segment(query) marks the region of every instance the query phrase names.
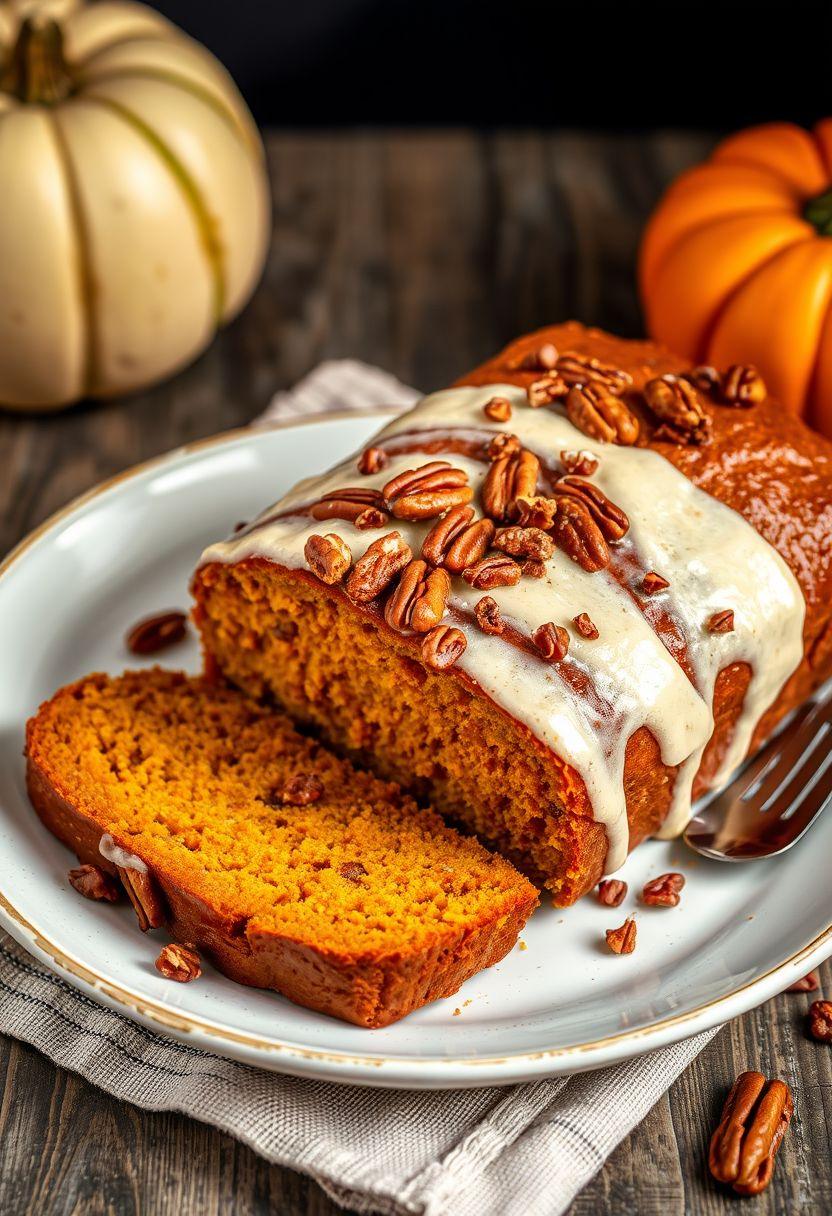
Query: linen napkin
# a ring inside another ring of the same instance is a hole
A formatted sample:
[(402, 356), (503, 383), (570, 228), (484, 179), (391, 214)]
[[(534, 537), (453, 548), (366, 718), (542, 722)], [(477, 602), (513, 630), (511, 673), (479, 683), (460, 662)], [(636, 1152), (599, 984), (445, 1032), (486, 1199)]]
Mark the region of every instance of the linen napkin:
[[(376, 1090), (287, 1077), (224, 1059), (156, 1034), (97, 1004), (32, 959), (5, 934), (0, 933), (0, 1031), (33, 1045), (59, 1065), (76, 1072), (118, 1098), (152, 1110), (177, 1110), (232, 1134), (269, 1161), (301, 1171), (316, 1180), (338, 1204), (363, 1212), (406, 1216), (558, 1216), (715, 1033), (716, 1029), (609, 1069), (500, 1088), (432, 1092)], [(288, 393), (279, 393), (257, 424), (351, 408), (368, 411), (410, 405), (420, 395), (381, 370), (351, 360), (324, 362)]]

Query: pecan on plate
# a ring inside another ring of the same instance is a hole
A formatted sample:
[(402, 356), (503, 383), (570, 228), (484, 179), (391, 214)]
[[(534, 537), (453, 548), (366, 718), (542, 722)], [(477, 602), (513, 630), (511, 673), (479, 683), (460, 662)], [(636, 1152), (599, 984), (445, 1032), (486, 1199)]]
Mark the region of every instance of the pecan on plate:
[(655, 571), (649, 571), (644, 576), (641, 583), (641, 588), (644, 593), (648, 595), (653, 595), (668, 588), (670, 585), (669, 581)]
[(511, 419), (512, 411), (510, 401), (504, 397), (495, 396), (488, 400), (483, 407), (483, 412), (489, 420), (497, 422), (506, 422)]
[(621, 399), (600, 384), (592, 383), (571, 388), (566, 399), (566, 413), (573, 425), (591, 439), (626, 446), (634, 445), (639, 433), (638, 419)]
[(567, 395), (569, 388), (568, 384), (557, 371), (551, 371), (527, 386), (527, 399), (530, 406), (536, 409), (551, 404)]
[(359, 518), (371, 512), (371, 517), (375, 522), (371, 526), (382, 526), (389, 516), (383, 511), (384, 503), (381, 492), (375, 489), (364, 487), (344, 487), (325, 496), (310, 506), (309, 511), (312, 518), (319, 521), (330, 519), (337, 519), (355, 524)]
[(600, 635), (597, 627), (586, 612), (582, 612), (573, 618), (573, 623), (578, 633), (587, 640), (597, 640)]
[(457, 573), (480, 560), (487, 552), (495, 531), (495, 526), (491, 520), (484, 518), (475, 519), (474, 509), (466, 504), (451, 509), (434, 524), (422, 543), (421, 556), (435, 566), (443, 566), (453, 573)]
[(467, 643), (465, 636), (458, 628), (445, 625), (438, 625), (424, 636), (421, 649), (422, 658), (425, 664), (435, 670), (442, 671), (454, 665), (466, 649)]
[(352, 599), (362, 603), (368, 602), (382, 593), (411, 559), (413, 553), (398, 531), (392, 531), (370, 544), (362, 557), (358, 559), (348, 577), (345, 585), (347, 593)]
[(500, 635), (504, 632), (505, 624), (495, 600), (489, 596), (485, 596), (475, 604), (475, 613), (478, 625), (483, 632), (490, 635)]
[(664, 425), (657, 430), (656, 437), (680, 443), (701, 444), (709, 439), (711, 421), (703, 408), (698, 392), (690, 382), (669, 374), (649, 380), (644, 387), (644, 398), (650, 409)]
[(192, 945), (175, 943), (171, 943), (162, 949), (155, 963), (156, 969), (166, 978), (181, 983), (190, 982), (200, 977), (202, 972), (198, 951)]
[(549, 371), (555, 367), (560, 353), (552, 342), (542, 344), (539, 348), (524, 355), (518, 365), (519, 370), (532, 370)]
[(552, 534), (559, 549), (588, 572), (594, 572), (609, 566), (610, 552), (605, 538), (586, 505), (570, 497), (558, 498), (558, 510), (553, 523)]
[(126, 639), (127, 650), (136, 655), (151, 655), (180, 642), (185, 638), (187, 630), (187, 615), (180, 611), (171, 611), (140, 620), (129, 632)]
[(516, 558), (532, 558), (542, 562), (552, 557), (555, 547), (552, 538), (542, 529), (535, 527), (512, 526), (497, 530), (493, 543), (495, 548)]
[(808, 1017), (808, 1027), (811, 1037), (818, 1042), (832, 1043), (832, 1002), (824, 1000), (815, 1000), (810, 1007)]
[(746, 408), (762, 403), (766, 399), (767, 393), (766, 385), (757, 368), (752, 365), (735, 364), (728, 368), (722, 377), (720, 388), (720, 397), (724, 404)]
[(318, 579), (326, 584), (331, 585), (341, 582), (352, 564), (352, 554), (346, 542), (334, 532), (323, 535), (313, 534), (308, 538), (304, 547), (304, 555), (308, 566)]
[(622, 880), (606, 879), (599, 883), (597, 892), (598, 902), (605, 906), (616, 907), (622, 903), (627, 894), (628, 884)]
[(532, 632), (532, 641), (543, 659), (548, 662), (555, 663), (559, 662), (566, 656), (569, 646), (569, 635), (565, 628), (547, 621)]
[(556, 368), (569, 387), (595, 385), (605, 389), (607, 393), (618, 396), (626, 390), (632, 382), (632, 377), (626, 372), (612, 365), (606, 364), (594, 357), (569, 352), (559, 357)]
[(607, 541), (612, 542), (622, 539), (629, 530), (630, 524), (627, 515), (603, 493), (598, 486), (578, 476), (566, 475), (555, 481), (552, 492), (555, 497), (570, 497), (583, 504), (589, 511)]
[(443, 568), (430, 568), (424, 560), (413, 559), (404, 569), (386, 604), (384, 614), (387, 624), (400, 631), (410, 629), (418, 633), (425, 633), (439, 623), (444, 615), (450, 588), (450, 576)]
[(158, 928), (164, 923), (165, 915), (163, 895), (156, 881), (149, 871), (118, 866), (118, 873), (126, 893), (135, 910), (140, 930), (144, 932), (151, 928)]
[(818, 970), (812, 970), (789, 986), (785, 991), (789, 993), (796, 992), (807, 992), (816, 991), (820, 986)]
[(315, 774), (300, 773), (290, 778), (280, 787), (273, 790), (269, 800), (269, 805), (280, 806), (306, 806), (318, 801), (323, 797), (324, 787), (320, 779)]
[(567, 474), (577, 474), (584, 477), (588, 477), (597, 471), (599, 464), (599, 460), (595, 455), (584, 449), (562, 450), (560, 454), (560, 461)]
[(755, 1195), (764, 1190), (772, 1177), (776, 1155), (793, 1113), (793, 1102), (788, 1086), (780, 1080), (768, 1081), (761, 1073), (750, 1071), (738, 1075), (725, 1102), (720, 1121), (710, 1141), (708, 1164), (712, 1175), (717, 1181), (730, 1185), (738, 1195)]
[(619, 928), (605, 930), (606, 943), (614, 954), (629, 954), (633, 952), (636, 946), (637, 932), (636, 921), (632, 918), (628, 918)]
[(734, 631), (734, 614), (733, 610), (727, 609), (715, 612), (710, 616), (707, 622), (707, 628), (709, 633), (726, 633)]
[(491, 438), (485, 450), (485, 455), (489, 461), (494, 461), (501, 457), (508, 457), (513, 456), (520, 452), (522, 445), (520, 439), (513, 433), (498, 433)]
[(410, 521), (434, 518), (455, 505), (468, 502), (474, 495), (468, 483), (468, 474), (462, 469), (453, 467), (448, 461), (430, 461), (416, 469), (405, 470), (387, 482), (383, 489), (385, 504), (396, 518)]
[(677, 872), (670, 872), (661, 875), (645, 884), (642, 890), (641, 898), (643, 903), (648, 906), (674, 907), (680, 903), (680, 893), (686, 883), (683, 875)]
[(476, 589), (487, 590), (502, 586), (514, 586), (519, 582), (522, 574), (521, 567), (508, 555), (498, 553), (489, 555), (474, 565), (463, 570), (462, 574), (463, 580)]
[(503, 522), (511, 518), (517, 497), (531, 497), (535, 495), (540, 466), (538, 458), (528, 450), (522, 448), (516, 454), (499, 457), (491, 463), (481, 489), (482, 506), (486, 514), (497, 522)]
[(357, 467), (359, 472), (366, 475), (371, 475), (381, 471), (386, 467), (389, 462), (389, 458), (386, 452), (381, 448), (372, 446), (365, 449), (359, 458)]
[(86, 898), (95, 901), (118, 902), (121, 897), (121, 890), (116, 880), (99, 866), (92, 864), (84, 864), (69, 871), (68, 876), (71, 885), (80, 894)]

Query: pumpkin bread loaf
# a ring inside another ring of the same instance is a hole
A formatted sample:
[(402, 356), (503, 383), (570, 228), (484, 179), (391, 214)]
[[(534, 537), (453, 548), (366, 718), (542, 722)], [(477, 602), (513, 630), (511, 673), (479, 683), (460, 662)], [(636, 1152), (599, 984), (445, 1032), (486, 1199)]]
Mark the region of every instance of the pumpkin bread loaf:
[(231, 690), (174, 672), (147, 670), (114, 678), (95, 674), (57, 692), (27, 725), (28, 792), (41, 819), (82, 861), (120, 876), (144, 928), (165, 923), (176, 940), (195, 944), (221, 971), (240, 983), (276, 989), (294, 1002), (366, 1027), (383, 1027), (433, 999), (452, 995), (466, 979), (505, 956), (536, 903), (536, 891), (508, 862), (446, 826), (433, 811), (418, 809), (396, 786), (361, 772), (295, 731), (289, 722)]
[(364, 452), (298, 487), (236, 535), (207, 549), (192, 582), (208, 673), (285, 709), (355, 761), (400, 784), (500, 850), (564, 905), (580, 897), (647, 835), (679, 833), (695, 796), (721, 777), (832, 670), (832, 446), (769, 398), (753, 369), (693, 369), (653, 343), (624, 341), (570, 322), (523, 337), (448, 391), (432, 395), (379, 433)]

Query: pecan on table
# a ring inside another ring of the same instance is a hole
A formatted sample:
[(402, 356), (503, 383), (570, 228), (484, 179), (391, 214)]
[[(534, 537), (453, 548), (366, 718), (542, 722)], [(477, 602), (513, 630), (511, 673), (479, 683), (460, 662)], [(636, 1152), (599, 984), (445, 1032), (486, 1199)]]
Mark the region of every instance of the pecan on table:
[(560, 461), (566, 473), (587, 477), (596, 472), (599, 466), (599, 459), (587, 450), (561, 450), (560, 455)]
[(370, 544), (362, 557), (358, 559), (348, 577), (345, 586), (348, 595), (353, 599), (362, 603), (368, 602), (382, 593), (411, 559), (413, 553), (398, 531), (392, 531)]
[(424, 560), (413, 559), (404, 569), (386, 604), (384, 614), (387, 624), (400, 631), (410, 629), (418, 633), (425, 633), (438, 624), (444, 615), (450, 588), (450, 576), (443, 568), (430, 568)]
[(630, 524), (627, 515), (603, 493), (598, 486), (578, 476), (568, 475), (560, 478), (554, 483), (552, 492), (555, 497), (570, 497), (583, 504), (589, 511), (607, 541), (613, 542), (622, 539), (629, 530)]
[(566, 656), (569, 646), (569, 635), (565, 628), (548, 621), (532, 632), (532, 641), (543, 659), (548, 662), (555, 663), (559, 662)]
[(95, 901), (118, 902), (121, 897), (121, 889), (115, 878), (98, 866), (93, 864), (83, 864), (68, 872), (69, 882), (76, 891), (86, 898)]
[(451, 509), (434, 524), (423, 541), (421, 552), (422, 557), (433, 565), (442, 566), (453, 573), (461, 573), (463, 569), (479, 561), (487, 552), (495, 531), (495, 526), (491, 520), (486, 518), (475, 519), (474, 509), (466, 504)]
[(553, 403), (565, 397), (569, 390), (568, 384), (557, 371), (551, 371), (527, 386), (527, 399), (530, 406), (536, 409)]
[(478, 625), (483, 632), (490, 635), (500, 635), (504, 632), (505, 624), (496, 602), (491, 596), (485, 596), (475, 604), (475, 613)]
[(707, 628), (709, 633), (726, 633), (734, 631), (734, 614), (733, 610), (727, 609), (715, 612), (710, 616), (707, 622)]
[(518, 453), (499, 457), (491, 463), (481, 490), (482, 505), (486, 514), (497, 522), (503, 522), (511, 519), (517, 497), (531, 497), (535, 495), (540, 467), (538, 457), (522, 447)]
[(515, 511), (518, 525), (522, 527), (535, 527), (547, 532), (552, 528), (558, 507), (557, 500), (551, 497), (539, 496), (518, 496), (515, 503)]
[(573, 623), (578, 633), (587, 640), (597, 640), (600, 635), (598, 630), (594, 623), (586, 612), (582, 612), (573, 618)]
[(522, 445), (518, 436), (511, 433), (498, 433), (491, 438), (485, 450), (485, 455), (489, 461), (494, 461), (501, 457), (507, 457), (515, 455), (520, 452)]
[(810, 1007), (808, 1017), (808, 1027), (811, 1037), (819, 1042), (832, 1043), (832, 1002), (824, 1000), (815, 1000)]
[(153, 876), (148, 871), (118, 866), (118, 873), (125, 891), (135, 910), (140, 930), (144, 932), (151, 928), (159, 928), (165, 921), (165, 910), (162, 892)]
[(647, 381), (643, 391), (645, 400), (650, 409), (664, 425), (657, 430), (656, 438), (668, 439), (681, 444), (702, 444), (709, 439), (711, 422), (703, 407), (698, 392), (689, 381), (672, 375), (666, 375)]
[(626, 372), (610, 364), (606, 364), (594, 357), (567, 352), (558, 359), (556, 369), (570, 387), (591, 385), (603, 388), (607, 393), (618, 396), (632, 384), (632, 377)]
[(324, 796), (324, 786), (320, 779), (314, 774), (299, 773), (290, 778), (280, 787), (273, 791), (269, 799), (269, 805), (281, 806), (305, 806), (317, 802)]
[(165, 978), (182, 983), (190, 982), (200, 977), (202, 973), (199, 955), (195, 947), (187, 944), (171, 943), (162, 949), (155, 963), (156, 968)]
[(767, 397), (767, 387), (757, 368), (752, 365), (735, 364), (728, 368), (721, 378), (720, 397), (724, 404), (746, 408), (762, 403)]
[(631, 954), (635, 949), (637, 937), (637, 927), (634, 918), (629, 918), (619, 927), (614, 929), (606, 930), (605, 935), (607, 944), (612, 952), (616, 954)]
[(683, 875), (677, 872), (669, 872), (661, 875), (645, 884), (642, 890), (641, 898), (643, 903), (648, 906), (674, 907), (680, 903), (680, 893), (686, 883)]
[(610, 552), (605, 538), (586, 505), (570, 497), (558, 498), (558, 509), (553, 523), (552, 534), (559, 549), (588, 572), (594, 572), (609, 566)]
[(502, 586), (514, 586), (519, 582), (522, 574), (521, 568), (510, 556), (499, 553), (486, 556), (474, 565), (463, 570), (462, 574), (463, 580), (476, 589), (487, 590)]
[(602, 385), (592, 383), (571, 388), (566, 399), (566, 413), (573, 425), (591, 439), (630, 447), (637, 440), (639, 432), (638, 419), (621, 399)]
[(599, 883), (597, 892), (598, 902), (605, 906), (616, 907), (623, 902), (628, 890), (628, 884), (622, 880), (606, 879)]
[(358, 471), (366, 475), (371, 475), (381, 471), (389, 464), (389, 458), (386, 452), (382, 448), (371, 446), (363, 451), (358, 461)]
[(789, 986), (785, 991), (789, 993), (796, 992), (808, 992), (815, 991), (820, 987), (819, 974), (817, 970), (812, 970)]
[(720, 1121), (710, 1141), (708, 1164), (711, 1174), (717, 1181), (730, 1185), (738, 1195), (758, 1195), (768, 1184), (773, 1173), (775, 1158), (793, 1112), (793, 1101), (788, 1086), (780, 1080), (767, 1081), (761, 1073), (750, 1071), (739, 1075), (732, 1087), (724, 1106)]
[(185, 638), (187, 631), (187, 615), (180, 611), (171, 611), (140, 620), (128, 633), (126, 643), (128, 650), (135, 655), (151, 655), (180, 642)]
[(422, 658), (426, 665), (437, 671), (444, 670), (454, 665), (466, 649), (467, 643), (465, 636), (458, 628), (445, 625), (438, 625), (424, 636), (421, 649)]
[(386, 506), (396, 518), (409, 521), (433, 518), (454, 506), (470, 501), (474, 494), (468, 483), (468, 474), (462, 469), (453, 467), (448, 461), (430, 461), (416, 469), (405, 470), (387, 482), (382, 491)]
[(512, 526), (497, 530), (493, 543), (495, 548), (517, 558), (532, 558), (542, 562), (552, 557), (555, 547), (554, 542), (547, 532), (537, 527)]
[(365, 517), (365, 527), (367, 515), (374, 521), (372, 526), (382, 526), (388, 519), (387, 513), (383, 510), (384, 502), (381, 492), (375, 489), (363, 487), (344, 487), (325, 496), (310, 506), (309, 513), (313, 519), (320, 521), (331, 519), (337, 519), (355, 524), (360, 517)]
[(341, 582), (352, 564), (352, 554), (346, 542), (334, 532), (323, 535), (313, 534), (308, 539), (304, 547), (304, 555), (308, 566), (318, 579), (328, 585), (333, 585)]
[(497, 422), (506, 422), (511, 419), (512, 411), (510, 401), (504, 397), (495, 396), (488, 400), (483, 407), (483, 412), (489, 420)]

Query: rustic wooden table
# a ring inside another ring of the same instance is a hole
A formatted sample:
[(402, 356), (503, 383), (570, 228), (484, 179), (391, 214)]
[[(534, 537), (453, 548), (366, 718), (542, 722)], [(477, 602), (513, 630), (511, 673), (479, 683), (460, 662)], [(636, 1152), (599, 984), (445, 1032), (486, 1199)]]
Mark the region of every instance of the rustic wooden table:
[[(189, 440), (246, 423), (263, 409), (274, 390), (289, 385), (324, 357), (351, 355), (379, 364), (425, 390), (441, 387), (515, 334), (570, 315), (630, 335), (641, 331), (633, 269), (639, 232), (664, 183), (708, 149), (709, 137), (668, 133), (649, 136), (413, 134), (270, 135), (267, 142), (274, 192), (274, 237), (266, 275), (250, 307), (194, 366), (164, 386), (117, 403), (85, 406), (49, 419), (0, 416), (0, 554), (72, 496), (125, 467)], [(0, 1038), (0, 1211), (7, 1216), (96, 1213), (282, 1213), (310, 1216), (338, 1211), (316, 1185), (289, 1171), (268, 1166), (231, 1138), (175, 1114), (151, 1114), (115, 1101), (17, 1042)], [(761, 1198), (741, 1202), (755, 1214), (832, 1212), (832, 1052), (807, 1040), (803, 1026), (807, 995), (782, 995), (727, 1027), (613, 1155), (575, 1203), (571, 1215), (709, 1213), (736, 1211), (736, 1205), (707, 1180), (705, 1146), (728, 1083), (746, 1066), (785, 1078), (795, 1089), (799, 1113), (779, 1157), (775, 1183)], [(825, 991), (832, 992), (832, 971), (825, 967)]]

